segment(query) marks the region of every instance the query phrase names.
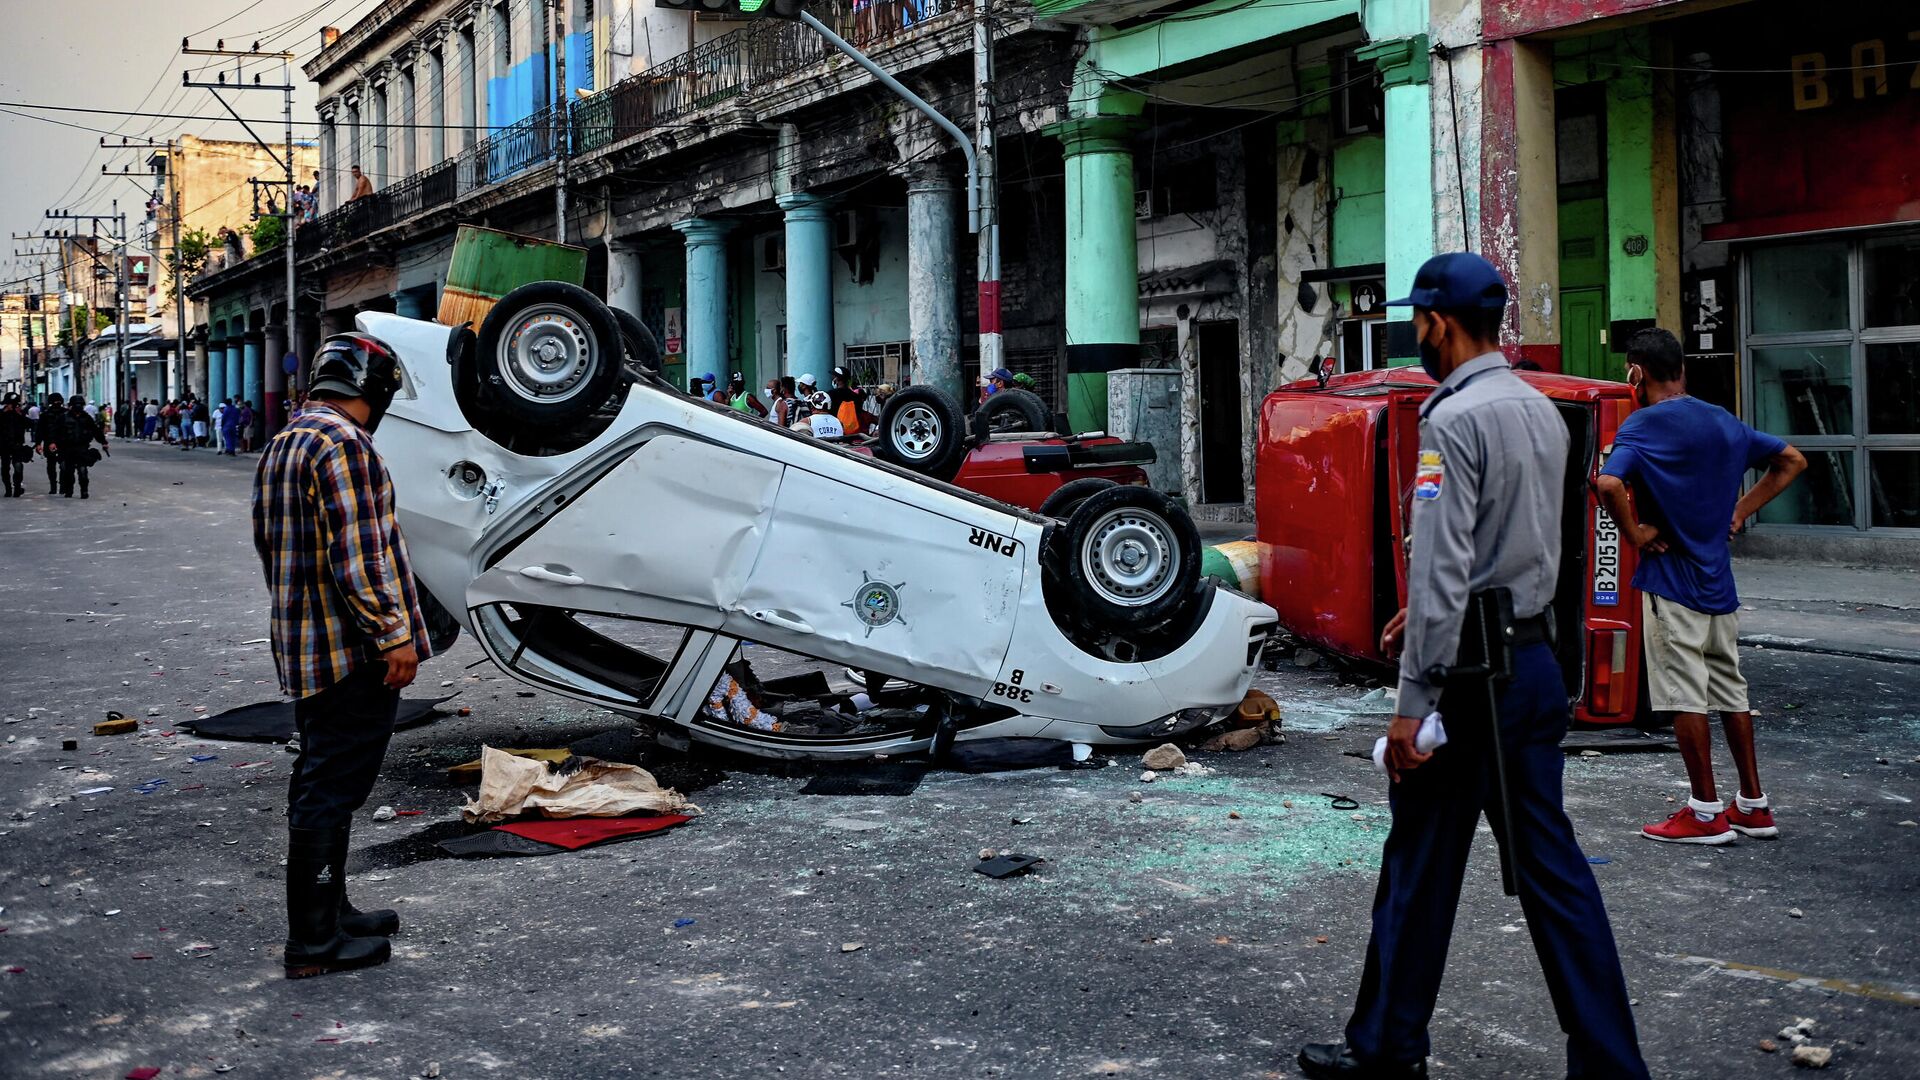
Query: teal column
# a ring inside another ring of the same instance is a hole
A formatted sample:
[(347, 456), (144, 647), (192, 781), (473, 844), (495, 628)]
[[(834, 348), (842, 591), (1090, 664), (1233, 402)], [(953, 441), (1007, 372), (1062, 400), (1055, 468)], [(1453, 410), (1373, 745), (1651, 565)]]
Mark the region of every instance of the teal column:
[(208, 344), (207, 382), (204, 399), (210, 409), (226, 396), (225, 342), (215, 341)]
[(822, 197), (808, 193), (794, 193), (777, 197), (776, 204), (785, 212), (787, 353), (787, 374), (814, 374), (823, 388), (829, 383), (831, 370), (835, 365), (832, 286), (832, 225), (830, 205)]
[(1062, 142), (1065, 169), (1066, 285), (1065, 311), (1068, 419), (1073, 432), (1105, 429), (1107, 422), (1107, 372), (1136, 364), (1139, 351), (1138, 273), (1131, 138), (1140, 122), (1132, 117), (1092, 116), (1065, 121), (1047, 130)]
[[(1374, 62), (1384, 84), (1384, 256), (1388, 298), (1407, 296), (1418, 267), (1434, 254), (1433, 166), (1428, 37), (1423, 34), (1372, 43), (1355, 51), (1358, 57)], [(1389, 358), (1397, 363), (1411, 363), (1418, 355), (1411, 329), (1411, 309), (1406, 307), (1386, 308), (1389, 324), (1387, 338)]]
[(243, 393), (245, 384), (244, 351), (243, 339), (238, 336), (228, 339), (225, 356), (225, 391), (227, 397), (235, 397)]
[(243, 373), (240, 393), (245, 401), (251, 404), (257, 412), (263, 407), (264, 394), (263, 339), (256, 333), (248, 336), (243, 343), (242, 352)]
[(696, 376), (711, 371), (722, 381), (727, 377), (728, 357), (728, 312), (726, 236), (733, 226), (730, 222), (695, 218), (675, 223), (672, 227), (685, 237), (686, 276), (684, 356), (688, 375)]

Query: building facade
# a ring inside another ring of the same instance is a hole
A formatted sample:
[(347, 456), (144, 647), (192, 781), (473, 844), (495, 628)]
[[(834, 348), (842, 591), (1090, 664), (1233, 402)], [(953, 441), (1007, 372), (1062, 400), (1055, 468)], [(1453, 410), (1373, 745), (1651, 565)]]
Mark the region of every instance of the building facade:
[[(1696, 392), (1807, 448), (1815, 469), (1758, 524), (1757, 535), (1902, 541), (1920, 524), (1920, 436), (1915, 435), (1917, 173), (1908, 156), (1920, 101), (1913, 77), (1920, 42), (1872, 11), (1833, 19), (1813, 42), (1778, 0), (1307, 0), (1285, 3), (1040, 0), (992, 7), (1001, 331), (1006, 366), (1034, 374), (1049, 405), (1078, 431), (1163, 406), (1177, 413), (1160, 453), (1197, 516), (1242, 521), (1250, 514), (1257, 408), (1264, 393), (1329, 358), (1343, 371), (1411, 362), (1417, 352), (1405, 310), (1382, 308), (1432, 252), (1471, 247), (1503, 268), (1517, 300), (1503, 338), (1514, 358), (1590, 377), (1621, 378), (1626, 337), (1653, 323), (1683, 332)], [(330, 42), (305, 68), (320, 86), (322, 218), (298, 236), (303, 288), (290, 348), (299, 357), (362, 309), (434, 312), (457, 225), (466, 221), (587, 246), (589, 288), (639, 315), (663, 339), (674, 378), (741, 372), (750, 383), (848, 365), (864, 381), (936, 380), (969, 395), (978, 361), (977, 241), (968, 228), (960, 156), (942, 135), (800, 25), (700, 18), (635, 0), (543, 4), (388, 0)], [(975, 8), (965, 0), (887, 0), (819, 13), (963, 127), (976, 115)], [(245, 359), (285, 318), (271, 269), (251, 260), (205, 281), (212, 354)], [(351, 200), (350, 165), (369, 177), (373, 194)]]

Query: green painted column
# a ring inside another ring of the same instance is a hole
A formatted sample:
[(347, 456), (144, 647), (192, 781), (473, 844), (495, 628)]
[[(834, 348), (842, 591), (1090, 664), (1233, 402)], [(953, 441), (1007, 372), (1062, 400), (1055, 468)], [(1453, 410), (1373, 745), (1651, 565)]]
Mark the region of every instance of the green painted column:
[[(1654, 88), (1652, 71), (1625, 63), (1607, 74), (1605, 96), (1608, 296), (1611, 320), (1653, 320), (1657, 317), (1658, 295), (1654, 240), (1658, 227), (1655, 210), (1655, 179)], [(1620, 56), (1646, 55), (1646, 35), (1640, 32), (1621, 42)]]
[(1060, 122), (1047, 132), (1062, 141), (1065, 173), (1067, 414), (1073, 432), (1105, 429), (1107, 421), (1107, 384), (1109, 371), (1135, 364), (1139, 351), (1138, 277), (1132, 152), (1129, 139), (1141, 123), (1133, 117), (1091, 116)]
[[(1357, 56), (1374, 62), (1384, 84), (1385, 185), (1384, 232), (1385, 285), (1389, 299), (1406, 296), (1418, 267), (1433, 255), (1432, 129), (1427, 35), (1421, 34), (1373, 43), (1356, 51)], [(1392, 363), (1411, 363), (1418, 355), (1410, 325), (1411, 308), (1388, 307), (1388, 354)]]

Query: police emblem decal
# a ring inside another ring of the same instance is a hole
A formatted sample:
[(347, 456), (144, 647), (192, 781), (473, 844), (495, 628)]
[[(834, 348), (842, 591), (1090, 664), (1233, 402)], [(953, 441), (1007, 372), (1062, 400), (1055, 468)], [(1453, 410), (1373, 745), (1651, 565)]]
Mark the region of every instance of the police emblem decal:
[(906, 620), (901, 616), (899, 591), (906, 583), (891, 583), (874, 579), (872, 574), (862, 571), (863, 580), (851, 600), (842, 602), (866, 628), (866, 635), (870, 636), (874, 629), (896, 622), (906, 625)]
[(1444, 464), (1442, 454), (1436, 450), (1421, 450), (1419, 453), (1413, 492), (1415, 498), (1423, 500), (1433, 500), (1439, 496), (1444, 479)]

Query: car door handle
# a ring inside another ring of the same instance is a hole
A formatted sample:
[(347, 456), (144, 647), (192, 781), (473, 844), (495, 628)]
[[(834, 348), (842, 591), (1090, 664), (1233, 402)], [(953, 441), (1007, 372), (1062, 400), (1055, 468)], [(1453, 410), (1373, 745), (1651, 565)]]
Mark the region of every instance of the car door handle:
[(580, 585), (585, 583), (585, 578), (571, 573), (561, 573), (539, 565), (532, 565), (521, 568), (519, 572), (523, 576), (537, 580), (566, 585)]
[(799, 634), (811, 634), (815, 632), (809, 624), (795, 617), (774, 610), (759, 610), (751, 613), (751, 617), (755, 620)]

